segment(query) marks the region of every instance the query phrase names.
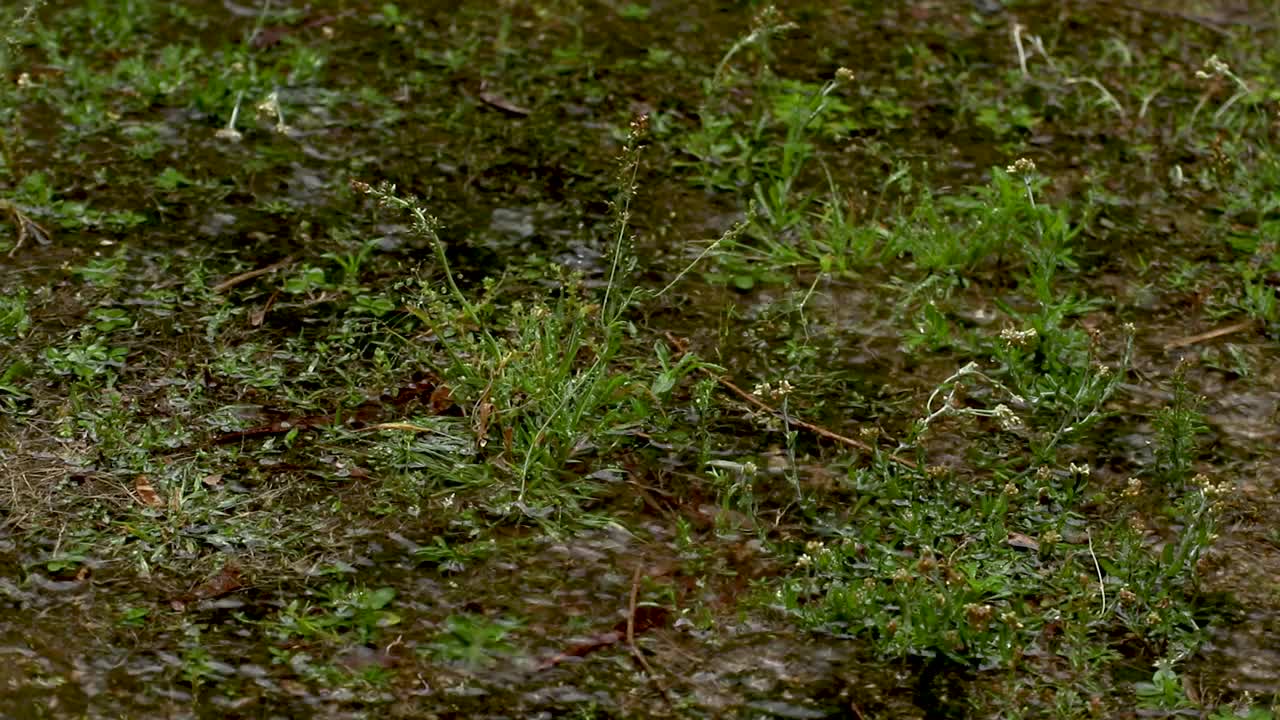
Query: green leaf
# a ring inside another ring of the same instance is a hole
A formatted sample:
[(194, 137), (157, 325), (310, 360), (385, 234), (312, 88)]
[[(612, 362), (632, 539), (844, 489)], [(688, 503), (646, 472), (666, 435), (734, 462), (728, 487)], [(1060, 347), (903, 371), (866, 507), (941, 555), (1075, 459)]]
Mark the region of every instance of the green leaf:
[(368, 595), (367, 606), (371, 609), (381, 609), (388, 605), (394, 598), (396, 594), (396, 589), (389, 587), (384, 587), (373, 591)]

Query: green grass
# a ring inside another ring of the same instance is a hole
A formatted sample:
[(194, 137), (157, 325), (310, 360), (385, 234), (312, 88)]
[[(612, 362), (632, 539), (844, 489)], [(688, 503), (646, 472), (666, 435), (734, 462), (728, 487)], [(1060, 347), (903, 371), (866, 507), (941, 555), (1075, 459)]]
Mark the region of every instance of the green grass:
[[(1072, 7), (1052, 15), (1024, 2), (987, 17), (963, 2), (951, 7), (667, 9), (554, 2), (435, 11), (411, 5), (230, 8), (135, 0), (0, 9), (0, 477), (5, 477), (1, 593), (16, 598), (0, 632), (27, 647), (3, 696), (44, 716), (313, 712), (317, 702), (356, 717), (410, 712), (703, 717), (774, 709), (881, 717), (1275, 716), (1277, 697), (1249, 672), (1249, 622), (1268, 632), (1280, 611), (1264, 580), (1276, 564), (1270, 405), (1278, 327), (1276, 105), (1273, 13), (1249, 24), (1115, 8)], [(126, 688), (100, 665), (138, 679)]]

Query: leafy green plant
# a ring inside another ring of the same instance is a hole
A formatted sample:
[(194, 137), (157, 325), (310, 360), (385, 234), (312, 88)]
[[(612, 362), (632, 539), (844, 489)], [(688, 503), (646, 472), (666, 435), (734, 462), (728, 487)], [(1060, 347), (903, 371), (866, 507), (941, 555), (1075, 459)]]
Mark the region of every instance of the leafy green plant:
[(1196, 706), (1187, 697), (1180, 677), (1169, 662), (1163, 661), (1158, 664), (1150, 682), (1140, 683), (1135, 687), (1140, 707), (1148, 710), (1173, 711)]
[(0, 338), (19, 338), (25, 335), (31, 324), (31, 319), (28, 304), (29, 293), (24, 289), (16, 293), (8, 296), (0, 296)]
[(271, 626), (275, 634), (282, 639), (293, 637), (324, 637), (340, 634), (353, 633), (357, 642), (366, 643), (377, 637), (382, 628), (398, 624), (401, 617), (389, 608), (397, 593), (390, 586), (375, 589), (333, 582), (322, 589), (322, 599), (315, 603), (294, 600), (281, 610)]
[(444, 621), (444, 627), (429, 648), (430, 653), (440, 659), (462, 662), (471, 665), (490, 665), (513, 650), (507, 638), (520, 624), (510, 619), (495, 619), (474, 615), (451, 615)]
[(46, 348), (43, 354), (43, 359), (51, 371), (59, 375), (71, 375), (83, 381), (87, 381), (112, 375), (122, 366), (128, 353), (128, 348), (108, 345), (95, 339), (64, 346)]
[(322, 268), (311, 266), (304, 266), (284, 282), (283, 290), (291, 294), (302, 294), (329, 287), (325, 272)]
[(1170, 403), (1156, 412), (1153, 422), (1157, 435), (1156, 452), (1157, 469), (1161, 479), (1175, 488), (1188, 478), (1198, 447), (1198, 436), (1208, 430), (1200, 410), (1203, 401), (1190, 390), (1185, 376), (1186, 366), (1181, 364), (1170, 379), (1172, 398)]

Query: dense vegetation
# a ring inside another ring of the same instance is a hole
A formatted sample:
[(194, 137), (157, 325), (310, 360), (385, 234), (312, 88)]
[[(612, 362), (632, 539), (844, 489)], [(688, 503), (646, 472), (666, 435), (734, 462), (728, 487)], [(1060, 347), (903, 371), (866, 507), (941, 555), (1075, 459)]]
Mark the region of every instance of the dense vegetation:
[(698, 3), (428, 3), (81, 0), (0, 8), (0, 584), (0, 705), (26, 717), (1157, 717), (1274, 718), (1280, 687), (1280, 372), (1280, 158), (1280, 13), (1264, 2), (1230, 15), (1212, 3), (1002, 2)]

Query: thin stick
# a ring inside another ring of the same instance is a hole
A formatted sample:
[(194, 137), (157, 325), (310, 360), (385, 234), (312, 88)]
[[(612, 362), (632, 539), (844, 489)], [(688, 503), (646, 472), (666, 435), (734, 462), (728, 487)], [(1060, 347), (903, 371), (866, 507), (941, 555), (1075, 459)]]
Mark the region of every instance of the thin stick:
[[(817, 425), (805, 421), (788, 414), (787, 420), (792, 424), (810, 431), (818, 435), (869, 453), (874, 453), (877, 449), (862, 441), (841, 435)], [(780, 415), (780, 411), (767, 404), (754, 395), (744, 390), (726, 378), (718, 376), (704, 368), (703, 371), (712, 377), (736, 395), (758, 408), (773, 414)], [(913, 462), (894, 456), (893, 459), (913, 469), (917, 466)]]
[(1179, 348), (1188, 346), (1245, 330), (1251, 328), (1254, 324), (1254, 320), (1250, 319), (1203, 333), (1168, 342), (1163, 346), (1166, 350)]
[(1181, 11), (1156, 7), (1152, 7), (1130, 2), (1123, 2), (1119, 5), (1135, 13), (1157, 15), (1167, 18), (1178, 19), (1188, 22), (1225, 37), (1231, 37), (1231, 25), (1240, 25), (1256, 31), (1270, 27), (1270, 23), (1232, 22), (1224, 19), (1201, 15), (1196, 15)]
[(51, 237), (47, 230), (31, 219), (13, 204), (0, 200), (0, 207), (7, 209), (17, 228), (17, 239), (15, 244), (8, 254), (8, 258), (13, 258), (17, 252), (22, 246), (28, 235), (33, 235), (40, 243), (45, 244), (51, 241)]
[[(703, 366), (700, 370), (748, 403), (771, 414), (782, 416), (791, 424), (805, 429), (817, 435), (874, 455), (878, 449), (862, 441), (844, 436), (812, 423), (800, 419), (788, 413), (784, 417), (781, 412), (741, 388), (728, 379), (718, 375)], [(911, 470), (918, 470), (918, 465), (914, 462), (895, 454), (888, 455), (890, 459)], [(675, 347), (683, 352), (685, 348), (684, 343), (667, 331), (666, 337)]]
[(654, 671), (635, 643), (635, 622), (640, 580), (640, 569), (638, 565), (633, 574), (633, 579), (629, 601), (629, 609), (626, 628), (626, 640), (632, 654), (644, 670), (662, 697), (669, 710), (675, 711), (670, 697), (660, 678)]
[(227, 279), (213, 287), (212, 291), (216, 293), (222, 293), (230, 289), (243, 283), (282, 268), (293, 263), (295, 258), (289, 256), (282, 260), (267, 266), (239, 274)]
[[(785, 414), (736, 385), (730, 379), (722, 377), (704, 367), (698, 369), (739, 397), (769, 414), (782, 416), (788, 423), (807, 430), (811, 433), (871, 454), (876, 454), (877, 448), (857, 439), (845, 436), (796, 417), (790, 414)], [(890, 454), (890, 460), (911, 470), (918, 470), (919, 466), (914, 462), (895, 454)], [(681, 352), (685, 352), (687, 345), (670, 332), (666, 332), (667, 340)]]

